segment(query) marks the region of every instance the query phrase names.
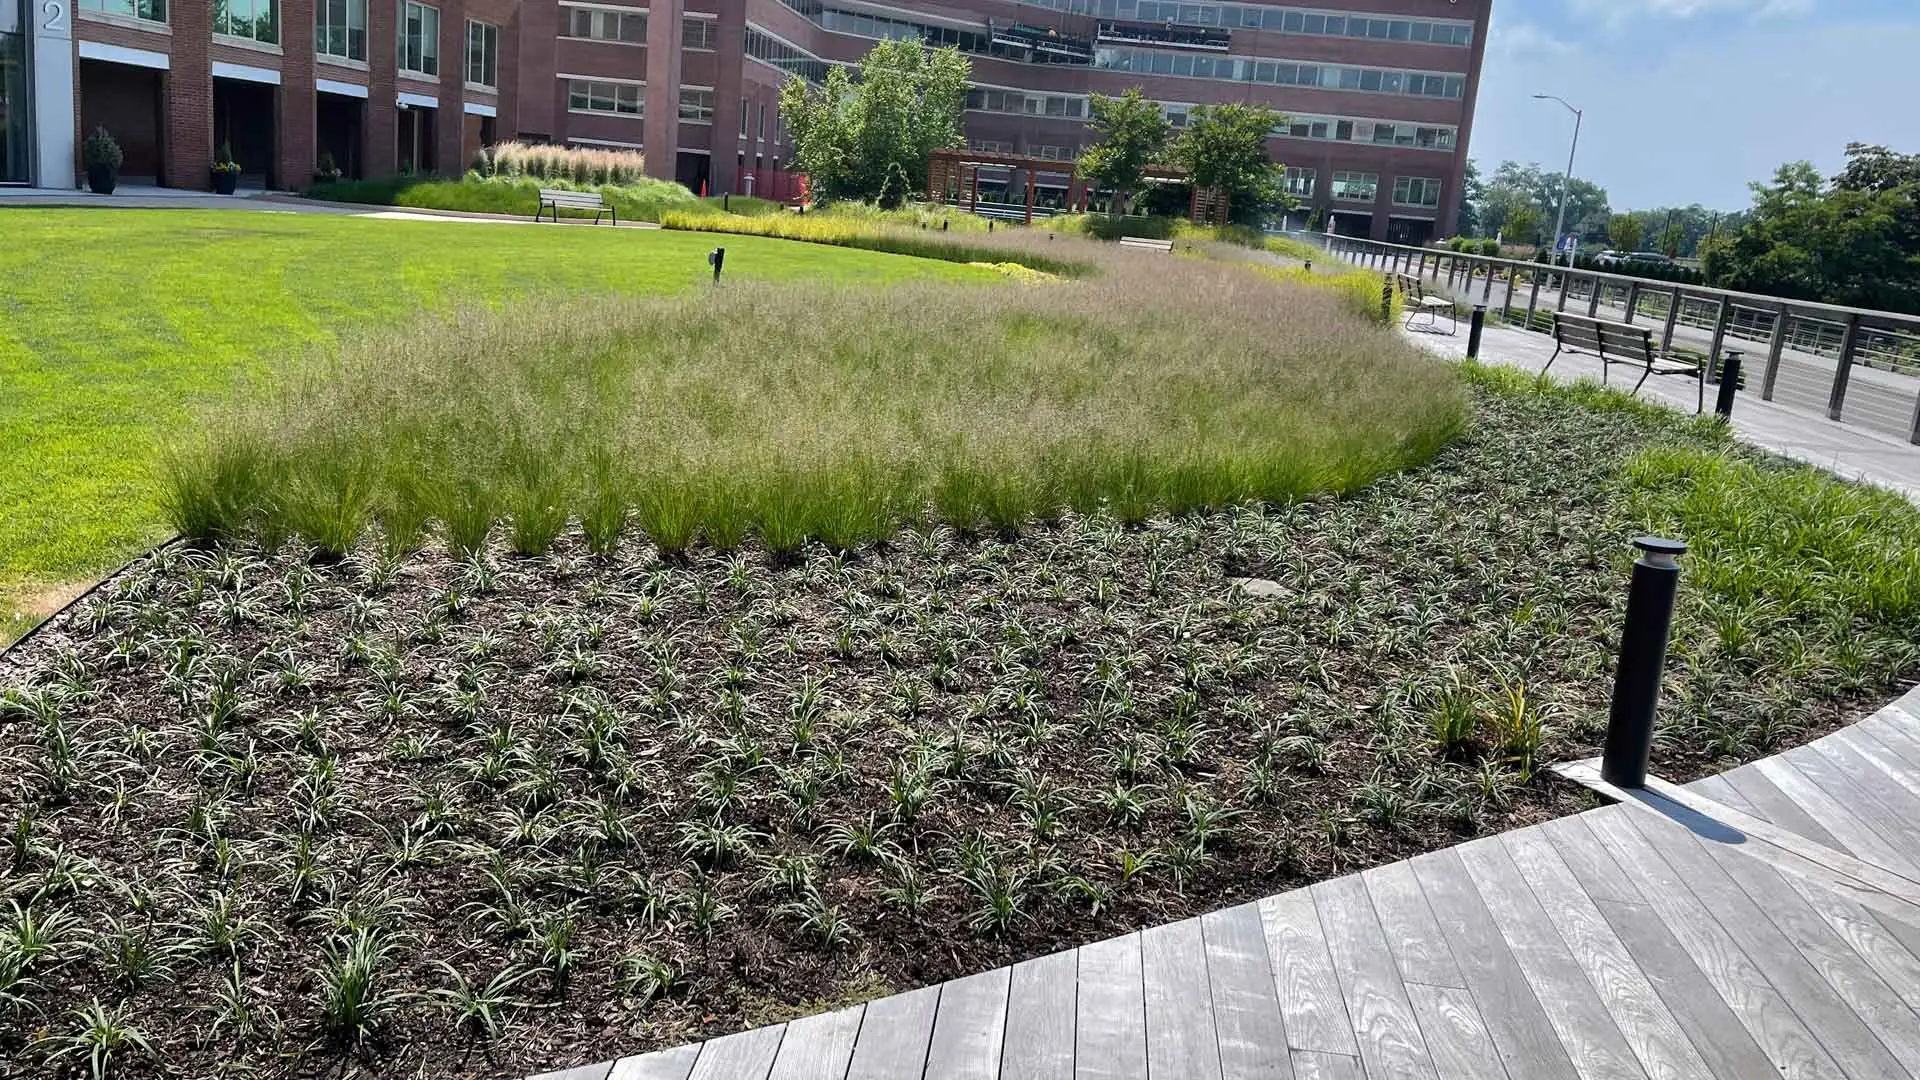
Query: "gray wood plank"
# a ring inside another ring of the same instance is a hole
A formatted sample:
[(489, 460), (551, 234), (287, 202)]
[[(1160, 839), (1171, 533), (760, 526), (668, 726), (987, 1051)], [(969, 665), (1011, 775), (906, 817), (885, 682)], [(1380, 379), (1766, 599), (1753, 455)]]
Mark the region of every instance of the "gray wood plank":
[(1370, 1080), (1433, 1080), (1434, 1072), (1400, 976), (1363, 881), (1352, 875), (1314, 885), (1311, 890), (1359, 1046), (1359, 1055)]
[(688, 1080), (764, 1080), (768, 1075), (785, 1031), (785, 1025), (772, 1025), (729, 1035), (702, 1043)]
[(615, 1062), (608, 1061), (547, 1072), (528, 1078), (528, 1080), (607, 1080)]
[(1581, 819), (1590, 814), (1615, 811), (1610, 806), (1573, 817), (1556, 819), (1541, 826), (1548, 840), (1552, 842), (1584, 891), (1595, 900), (1609, 900), (1625, 903), (1639, 903), (1642, 899), (1631, 881), (1614, 862), (1611, 856), (1590, 836)]
[(1293, 1080), (1286, 1035), (1258, 907), (1252, 903), (1210, 913), (1201, 919), (1223, 1080)]
[(867, 1003), (847, 1074), (848, 1080), (897, 1080), (901, 1077), (920, 1077), (926, 1064), (934, 1016), (942, 987), (935, 985)]
[(866, 1006), (860, 1005), (790, 1021), (771, 1069), (770, 1080), (839, 1080), (846, 1075), (863, 1018)]
[(1131, 934), (1081, 947), (1079, 954), (1075, 1070), (1076, 1080), (1145, 1080), (1147, 1073), (1143, 977), (1140, 935)]
[(1512, 1077), (1528, 1080), (1571, 1080), (1577, 1075), (1569, 1057), (1455, 850), (1446, 850), (1417, 858), (1411, 863), (1479, 1008), (1488, 1033)]
[(1196, 918), (1146, 929), (1141, 934), (1148, 1076), (1171, 1076), (1201, 1080), (1216, 1080), (1222, 1075), (1201, 921)]
[(1470, 992), (1463, 989), (1408, 983), (1406, 988), (1439, 1080), (1499, 1080), (1509, 1075), (1492, 1041)]
[(1403, 981), (1464, 988), (1464, 981), (1410, 866), (1402, 861), (1366, 871), (1361, 875)]
[(1815, 843), (1839, 851), (1846, 850), (1836, 837), (1781, 790), (1759, 770), (1750, 764), (1720, 775), (1721, 779), (1744, 799), (1749, 813)]
[(1881, 772), (1890, 780), (1899, 785), (1911, 796), (1920, 796), (1920, 767), (1913, 764), (1862, 723), (1835, 733), (1834, 738)]
[(1010, 985), (1010, 968), (1001, 968), (948, 982), (941, 988), (925, 1069), (926, 1080), (993, 1080), (999, 1073)]
[(1832, 834), (1844, 850), (1864, 861), (1911, 880), (1920, 874), (1911, 862), (1854, 811), (1805, 775), (1792, 763), (1779, 756), (1756, 763), (1759, 770), (1783, 792)]
[[(1625, 871), (1635, 876), (1640, 891), (1671, 935), (1680, 943), (1706, 981), (1727, 1004), (1735, 1020), (1746, 1030), (1778, 1072), (1789, 1080), (1832, 1080), (1843, 1075), (1837, 1064), (1737, 940), (1633, 826), (1636, 814), (1622, 813), (1592, 818), (1586, 823)], [(1636, 947), (1645, 971), (1652, 965), (1656, 954)], [(1626, 928), (1630, 934), (1648, 928), (1634, 926)], [(1695, 1047), (1705, 1049), (1706, 1039), (1696, 1040)], [(1623, 929), (1621, 922), (1610, 920), (1618, 932)]]
[(1707, 1066), (1653, 986), (1591, 899), (1579, 885), (1547, 836), (1537, 828), (1506, 834), (1500, 840), (1516, 868), (1610, 1016), (1646, 1075), (1654, 1080), (1677, 1080), (1707, 1076)]
[(1693, 782), (1685, 786), (1707, 798), (1747, 813), (1753, 813), (1753, 806), (1721, 775), (1716, 774)]
[(1289, 1046), (1294, 1049), (1357, 1057), (1358, 1048), (1313, 899), (1307, 890), (1302, 889), (1261, 900), (1258, 905)]
[(1905, 1071), (1865, 1021), (1837, 996), (1834, 988), (1797, 948), (1795, 944), (1688, 833), (1640, 815), (1631, 820), (1632, 826), (1686, 882), (1686, 887), (1705, 903), (1779, 993), (1815, 1034), (1834, 1061), (1851, 1076), (1893, 1076)]
[[(1905, 764), (1869, 736), (1843, 728), (1812, 746), (1846, 773), (1858, 786), (1868, 791), (1902, 821), (1909, 824), (1909, 837), (1912, 822), (1920, 820), (1920, 776), (1905, 768)], [(1920, 852), (1920, 844), (1904, 850)]]
[(1007, 1022), (1004, 1038), (1001, 1071), (1002, 1080), (1071, 1080), (1074, 1070), (1078, 959), (1077, 950), (1067, 950), (1023, 962), (1011, 968)]
[(1920, 948), (1913, 935), (1901, 933), (1908, 925), (1879, 917), (1841, 892), (1791, 875), (1780, 876), (1861, 956), (1892, 986), (1913, 1009), (1920, 1010)]
[(615, 1062), (608, 1080), (687, 1080), (701, 1049), (700, 1044), (690, 1044), (620, 1059)]
[(1831, 988), (1830, 993), (1847, 1006), (1906, 1070), (1920, 1076), (1920, 1017), (1862, 956), (1855, 951), (1782, 876), (1769, 865), (1695, 840), (1693, 844), (1707, 854), (1746, 894)]
[(1884, 813), (1861, 813), (1870, 825), (1898, 849), (1910, 864), (1920, 868), (1920, 799), (1853, 749), (1836, 733), (1791, 753), (1792, 760), (1832, 794), (1844, 798), (1842, 790), (1835, 785), (1845, 784), (1845, 791), (1866, 803), (1848, 802), (1859, 813), (1866, 806), (1879, 806)]
[(1909, 735), (1886, 719), (1884, 715), (1876, 714), (1854, 725), (1854, 730), (1869, 736), (1887, 750), (1908, 772), (1920, 774), (1920, 740)]
[(1645, 1075), (1621, 1031), (1498, 838), (1491, 837), (1464, 845), (1457, 852), (1551, 1023), (1584, 1080), (1644, 1080)]
[(1353, 1056), (1295, 1049), (1291, 1054), (1291, 1062), (1295, 1075), (1301, 1080), (1368, 1080), (1360, 1060)]

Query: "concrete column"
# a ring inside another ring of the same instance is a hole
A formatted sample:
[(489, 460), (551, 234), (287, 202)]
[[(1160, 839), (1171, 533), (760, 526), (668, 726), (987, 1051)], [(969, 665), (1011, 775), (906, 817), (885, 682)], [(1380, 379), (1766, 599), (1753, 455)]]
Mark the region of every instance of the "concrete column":
[(368, 76), (369, 93), (362, 128), (365, 142), (362, 172), (368, 178), (387, 177), (397, 172), (397, 25), (399, 0), (368, 0), (367, 38), (369, 67)]
[(310, 182), (317, 163), (317, 132), (315, 74), (311, 59), (314, 54), (314, 0), (280, 0), (280, 41), (285, 59), (281, 66), (282, 81), (276, 95), (276, 127), (278, 144), (275, 169), (269, 185), (289, 190), (300, 190)]
[(644, 136), (647, 174), (658, 179), (673, 180), (676, 174), (679, 123), (678, 112), (682, 65), (681, 42), (681, 24), (685, 0), (651, 0), (648, 21)]
[(31, 61), (35, 135), (30, 170), (35, 182), (42, 187), (65, 189), (76, 188), (76, 65), (73, 38), (73, 0), (35, 0), (21, 5), (30, 24), (28, 36)]
[(440, 30), (439, 105), (435, 119), (435, 155), (436, 171), (445, 176), (456, 177), (463, 175), (468, 166), (464, 145), (465, 114), (464, 109), (464, 89), (467, 61), (467, 8), (465, 0), (439, 0)]
[(170, 68), (166, 75), (166, 109), (163, 156), (165, 175), (161, 181), (168, 186), (204, 190), (211, 188), (210, 170), (215, 149), (213, 142), (213, 106), (210, 58), (212, 4), (178, 3), (169, 5), (168, 12), (171, 27)]
[(746, 89), (743, 75), (744, 63), (745, 0), (717, 0), (715, 100), (715, 110), (712, 134), (711, 184), (713, 193), (745, 191), (738, 176), (738, 164), (741, 98)]

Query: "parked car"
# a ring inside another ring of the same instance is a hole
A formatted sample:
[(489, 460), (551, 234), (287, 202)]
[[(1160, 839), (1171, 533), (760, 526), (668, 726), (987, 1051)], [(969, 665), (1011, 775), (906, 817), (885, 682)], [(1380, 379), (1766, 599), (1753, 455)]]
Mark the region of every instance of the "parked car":
[(1608, 249), (1602, 251), (1595, 256), (1593, 260), (1595, 266), (1602, 269), (1609, 269), (1624, 266), (1628, 258), (1628, 253)]
[(1646, 251), (1637, 251), (1625, 255), (1625, 262), (1630, 263), (1669, 265), (1674, 263), (1673, 259), (1663, 253)]

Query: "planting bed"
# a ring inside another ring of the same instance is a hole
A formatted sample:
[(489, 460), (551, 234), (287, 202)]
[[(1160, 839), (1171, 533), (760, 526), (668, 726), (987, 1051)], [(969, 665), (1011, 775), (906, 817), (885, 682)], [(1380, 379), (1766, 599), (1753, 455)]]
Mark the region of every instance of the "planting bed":
[[(440, 546), (390, 561), (370, 542), (334, 565), (245, 546), (164, 550), (136, 565), (0, 662), (0, 821), (10, 838), (0, 910), (0, 1076), (83, 1071), (88, 1049), (120, 1034), (113, 1072), (173, 1075), (506, 1077), (720, 1033), (814, 1004), (905, 988), (1250, 898), (1581, 807), (1584, 796), (1530, 766), (1593, 753), (1604, 712), (1630, 534), (1652, 528), (1694, 537), (1657, 770), (1681, 780), (1817, 732), (1913, 671), (1912, 508), (1732, 449), (1705, 429), (1587, 394), (1544, 391), (1481, 373), (1472, 429), (1428, 464), (1350, 496), (1125, 524), (1094, 514), (978, 537), (927, 526), (851, 553), (694, 550), (668, 562), (629, 535), (611, 556), (592, 556), (573, 530), (545, 555), (452, 557)], [(1273, 582), (1262, 598), (1229, 584), (1235, 576)]]

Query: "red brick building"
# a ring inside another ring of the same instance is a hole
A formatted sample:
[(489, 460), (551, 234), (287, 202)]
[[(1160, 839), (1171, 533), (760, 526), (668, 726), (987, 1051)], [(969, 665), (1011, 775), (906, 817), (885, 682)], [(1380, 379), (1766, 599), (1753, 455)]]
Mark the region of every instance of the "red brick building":
[[(204, 188), (216, 148), (229, 144), (247, 182), (289, 188), (307, 184), (323, 153), (350, 176), (378, 176), (406, 170), (459, 173), (483, 143), (506, 138), (647, 149), (650, 172), (714, 191), (767, 190), (789, 150), (777, 113), (778, 86), (791, 75), (820, 79), (831, 64), (852, 64), (879, 38), (919, 38), (959, 47), (974, 60), (966, 133), (975, 148), (1071, 160), (1088, 141), (1087, 95), (1140, 87), (1181, 125), (1194, 105), (1254, 100), (1288, 115), (1272, 144), (1304, 206), (1324, 209), (1341, 232), (1418, 241), (1454, 229), (1491, 0), (1323, 0), (1310, 6), (1254, 0), (1201, 4), (1154, 0), (538, 0), (74, 0), (68, 153), (78, 167), (79, 135), (105, 124), (126, 149), (125, 178)], [(43, 159), (34, 171), (44, 184), (64, 178)], [(1064, 178), (1041, 175), (1041, 186), (1064, 191)], [(33, 48), (62, 48), (56, 38), (34, 37)]]

